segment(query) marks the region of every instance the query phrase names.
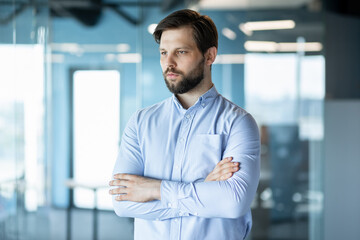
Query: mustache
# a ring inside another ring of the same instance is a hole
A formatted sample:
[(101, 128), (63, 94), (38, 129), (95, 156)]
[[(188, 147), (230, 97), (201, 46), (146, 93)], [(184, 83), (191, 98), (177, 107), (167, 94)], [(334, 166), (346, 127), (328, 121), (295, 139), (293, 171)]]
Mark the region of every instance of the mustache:
[(172, 73), (181, 75), (184, 74), (180, 71), (175, 70), (172, 68), (167, 68), (164, 72), (164, 74), (168, 74), (169, 72)]

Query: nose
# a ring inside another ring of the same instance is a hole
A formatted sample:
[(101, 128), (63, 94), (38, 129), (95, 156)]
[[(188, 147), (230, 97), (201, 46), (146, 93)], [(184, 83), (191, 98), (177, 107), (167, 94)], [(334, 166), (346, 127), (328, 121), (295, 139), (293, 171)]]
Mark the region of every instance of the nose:
[(176, 62), (173, 55), (172, 54), (168, 54), (168, 56), (166, 58), (165, 63), (165, 67), (168, 68), (175, 68), (176, 66)]

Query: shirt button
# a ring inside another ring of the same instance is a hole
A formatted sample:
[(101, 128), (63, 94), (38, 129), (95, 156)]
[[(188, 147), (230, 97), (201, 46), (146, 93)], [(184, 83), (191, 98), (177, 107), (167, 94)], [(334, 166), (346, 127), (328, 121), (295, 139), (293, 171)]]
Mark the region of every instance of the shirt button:
[(183, 142), (184, 140), (184, 138), (180, 138), (180, 142)]
[(186, 115), (186, 117), (188, 120), (191, 116), (190, 115)]
[(172, 206), (172, 204), (170, 203), (168, 203), (168, 207), (171, 208)]
[(202, 103), (201, 106), (204, 107), (205, 107), (205, 103)]
[(179, 216), (183, 216), (183, 212), (179, 211)]
[(178, 222), (178, 219), (173, 220), (176, 222)]

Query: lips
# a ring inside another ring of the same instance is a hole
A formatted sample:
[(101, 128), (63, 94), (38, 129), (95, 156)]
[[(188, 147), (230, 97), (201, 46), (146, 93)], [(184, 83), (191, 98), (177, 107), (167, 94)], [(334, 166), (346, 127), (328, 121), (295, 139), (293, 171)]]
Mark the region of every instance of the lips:
[(166, 79), (171, 80), (175, 80), (181, 75), (183, 75), (183, 73), (172, 68), (168, 68), (164, 71), (163, 75)]
[(171, 78), (179, 76), (178, 75), (178, 74), (170, 72), (171, 73), (167, 73), (166, 76)]

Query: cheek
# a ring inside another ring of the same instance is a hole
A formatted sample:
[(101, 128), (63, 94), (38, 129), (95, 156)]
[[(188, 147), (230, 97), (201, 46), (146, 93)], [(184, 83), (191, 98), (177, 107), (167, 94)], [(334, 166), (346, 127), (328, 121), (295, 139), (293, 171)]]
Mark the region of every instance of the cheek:
[(163, 72), (166, 70), (165, 64), (164, 61), (160, 60), (160, 65)]

